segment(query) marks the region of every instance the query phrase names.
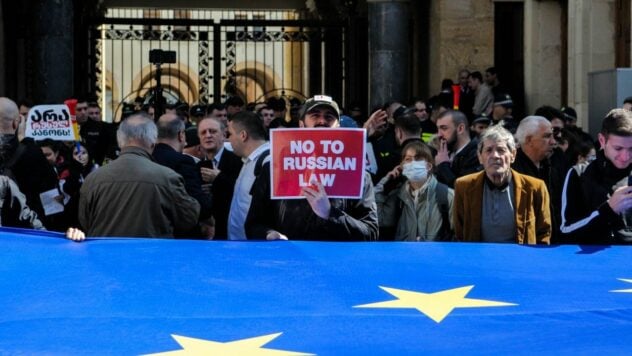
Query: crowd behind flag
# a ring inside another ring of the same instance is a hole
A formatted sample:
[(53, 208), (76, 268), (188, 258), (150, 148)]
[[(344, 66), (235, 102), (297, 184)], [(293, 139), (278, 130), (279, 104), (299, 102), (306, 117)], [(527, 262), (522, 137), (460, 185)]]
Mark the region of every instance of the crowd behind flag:
[(601, 130), (595, 138), (577, 126), (578, 113), (570, 107), (541, 106), (525, 117), (513, 117), (514, 102), (492, 67), (484, 73), (460, 71), (458, 83), (444, 79), (441, 92), (427, 100), (414, 98), (407, 103), (392, 101), (366, 115), (356, 104), (342, 109), (334, 99), (325, 95), (303, 98), (271, 97), (260, 103), (245, 103), (240, 97), (229, 97), (223, 104), (193, 105), (179, 102), (168, 105), (166, 114), (153, 118), (153, 102), (140, 98), (127, 105), (115, 123), (103, 122), (99, 105), (83, 98), (65, 100), (63, 104), (35, 105), (22, 100), (19, 105), (7, 98), (0, 100), (2, 119), (1, 170), (16, 185), (6, 184), (9, 214), (2, 220), (2, 226), (41, 227), (56, 231), (72, 231), (90, 236), (138, 236), (198, 239), (291, 239), (325, 241), (454, 241), (509, 242), (529, 244), (628, 244), (632, 239), (629, 227), (632, 188), (627, 188), (632, 156), (619, 151), (632, 149), (631, 97), (621, 107), (604, 114)]

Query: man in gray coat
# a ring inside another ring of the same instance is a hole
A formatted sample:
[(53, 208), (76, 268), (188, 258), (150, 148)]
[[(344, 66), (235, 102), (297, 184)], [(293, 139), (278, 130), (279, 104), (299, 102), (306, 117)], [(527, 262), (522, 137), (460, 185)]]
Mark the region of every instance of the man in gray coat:
[(152, 119), (143, 114), (136, 114), (122, 122), (117, 132), (117, 139), (122, 151), (119, 158), (89, 175), (80, 191), (79, 221), (87, 236), (171, 237), (175, 229), (183, 231), (189, 230), (198, 222), (200, 204), (185, 191), (183, 178), (172, 170), (154, 162), (151, 154), (157, 139), (157, 128)]

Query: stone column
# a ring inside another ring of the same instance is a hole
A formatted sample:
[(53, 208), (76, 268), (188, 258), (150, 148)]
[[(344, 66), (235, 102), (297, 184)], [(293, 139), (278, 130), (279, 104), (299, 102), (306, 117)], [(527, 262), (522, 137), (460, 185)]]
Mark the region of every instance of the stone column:
[(614, 68), (615, 58), (614, 37), (615, 31), (614, 10), (614, 0), (577, 0), (568, 2), (568, 105), (574, 108), (578, 114), (578, 125), (588, 130), (588, 95), (589, 91), (588, 80), (590, 72)]
[(31, 44), (26, 55), (31, 57), (33, 65), (31, 69), (30, 82), (32, 86), (33, 100), (39, 103), (59, 103), (75, 94), (73, 90), (74, 49), (73, 0), (30, 0), (29, 25)]
[(409, 60), (410, 47), (409, 38), (409, 5), (407, 0), (367, 0), (368, 6), (369, 36), (369, 97), (370, 107), (372, 108), (392, 100), (407, 100), (410, 95), (409, 85), (410, 81)]
[(548, 1), (526, 0), (524, 5), (525, 13), (525, 66), (525, 73), (526, 113), (532, 113), (538, 106), (547, 105), (561, 107), (561, 28), (560, 24), (561, 18), (561, 4), (556, 1)]

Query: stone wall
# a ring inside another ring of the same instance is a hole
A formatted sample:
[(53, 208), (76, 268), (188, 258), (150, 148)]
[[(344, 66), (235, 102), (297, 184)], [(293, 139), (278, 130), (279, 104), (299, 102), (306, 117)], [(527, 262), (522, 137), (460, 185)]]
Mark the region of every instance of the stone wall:
[(430, 64), (429, 87), (431, 95), (438, 93), (440, 89), (441, 79), (450, 78), (456, 82), (459, 70), (465, 68), (471, 71), (477, 70), (482, 72), (487, 68), (493, 65), (494, 59), (494, 33), (493, 2), (489, 0), (432, 0), (430, 14)]

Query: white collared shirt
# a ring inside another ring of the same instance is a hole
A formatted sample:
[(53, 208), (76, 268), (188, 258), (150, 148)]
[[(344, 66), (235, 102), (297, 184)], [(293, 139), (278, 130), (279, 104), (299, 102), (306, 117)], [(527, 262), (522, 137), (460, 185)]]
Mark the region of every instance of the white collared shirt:
[(214, 169), (218, 169), (218, 166), (221, 160), (221, 157), (224, 151), (224, 147), (222, 146), (213, 157), (214, 158), (210, 159), (214, 161)]
[[(254, 170), (259, 156), (266, 150), (270, 148), (269, 143), (266, 142), (253, 151), (247, 158), (241, 158), (244, 163), (240, 171), (239, 175), (235, 184), (233, 197), (231, 203), (228, 222), (228, 240), (246, 240), (245, 225), (246, 218), (251, 204), (252, 197), (250, 191), (255, 180)], [(269, 162), (270, 158), (269, 155), (263, 162)]]

